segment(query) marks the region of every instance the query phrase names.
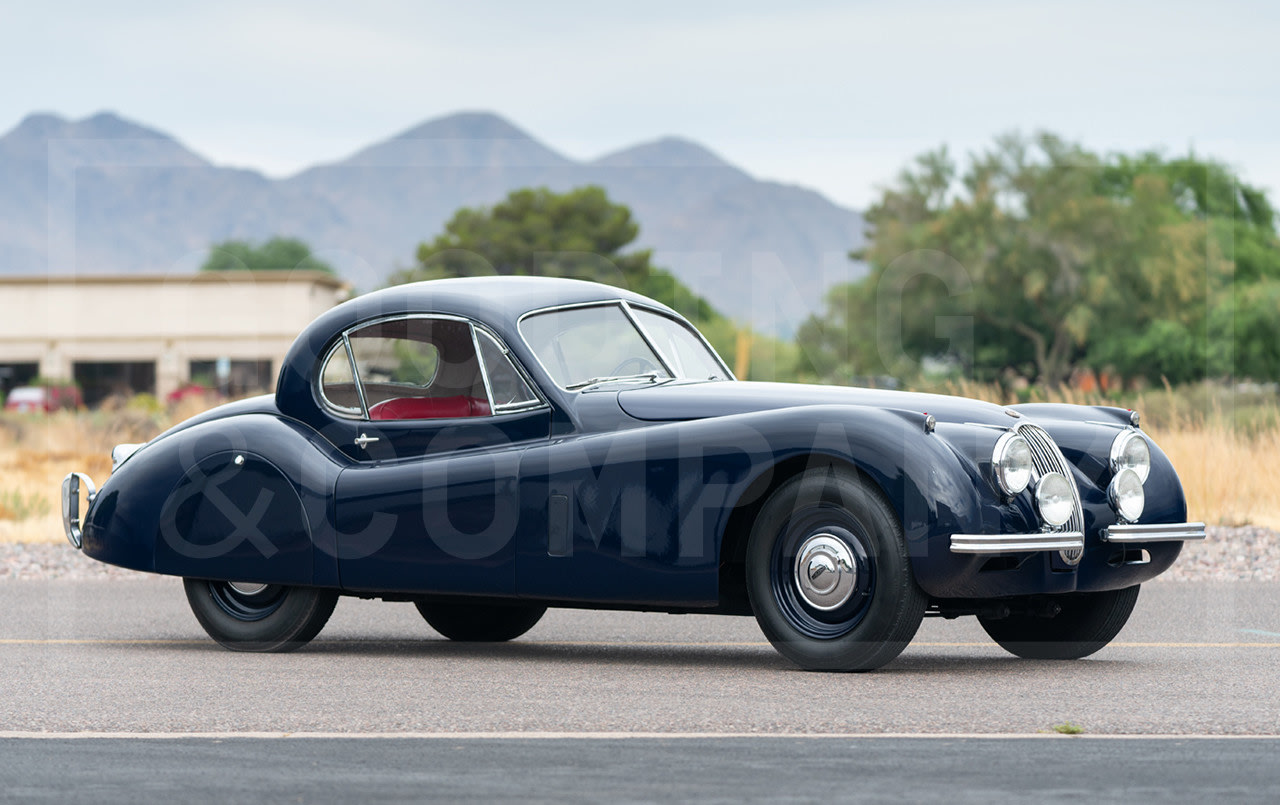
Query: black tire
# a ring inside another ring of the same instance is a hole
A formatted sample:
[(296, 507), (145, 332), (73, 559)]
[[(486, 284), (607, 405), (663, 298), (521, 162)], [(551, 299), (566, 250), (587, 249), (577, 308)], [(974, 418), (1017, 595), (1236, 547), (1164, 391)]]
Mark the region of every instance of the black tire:
[(1062, 608), (1053, 618), (1022, 614), (1015, 614), (1005, 618), (994, 619), (979, 617), (979, 621), (988, 634), (1002, 647), (1014, 655), (1029, 659), (1072, 660), (1089, 656), (1109, 644), (1124, 627), (1132, 612), (1138, 597), (1140, 585), (1120, 590), (1086, 593), (1073, 593), (1048, 597)]
[(276, 585), (252, 585), (210, 580), (184, 579), (184, 585), (190, 606), (201, 626), (216, 642), (231, 650), (251, 652), (285, 652), (295, 650), (312, 640), (322, 629), (333, 612), (338, 596), (334, 590)]
[[(766, 500), (749, 536), (746, 560), (747, 592), (760, 627), (777, 651), (802, 668), (810, 670), (868, 671), (882, 667), (900, 654), (918, 631), (928, 600), (914, 580), (899, 518), (877, 489), (860, 476), (843, 470), (810, 470), (784, 483)], [(814, 589), (836, 578), (830, 593)], [(804, 566), (807, 579), (802, 588), (800, 568)], [(801, 551), (810, 559), (800, 562)]]
[(520, 637), (538, 623), (546, 611), (546, 607), (511, 604), (440, 603), (420, 601), (414, 603), (426, 622), (440, 634), (451, 640), (461, 642), (504, 642)]

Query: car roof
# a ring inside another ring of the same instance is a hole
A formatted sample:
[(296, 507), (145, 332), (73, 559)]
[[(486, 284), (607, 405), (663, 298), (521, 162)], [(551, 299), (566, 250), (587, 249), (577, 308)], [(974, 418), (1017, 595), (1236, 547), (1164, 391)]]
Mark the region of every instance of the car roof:
[[(374, 303), (411, 307), (415, 310), (463, 315), (490, 323), (495, 314), (503, 318), (514, 319), (530, 311), (553, 306), (625, 299), (632, 302), (666, 308), (650, 299), (615, 286), (575, 279), (529, 276), (487, 276), (433, 280), (390, 287), (358, 297), (340, 307), (355, 303), (354, 307), (364, 307)], [(470, 316), (463, 310), (476, 310), (480, 315)]]
[(305, 328), (295, 341), (284, 361), (277, 386), (277, 402), (286, 414), (299, 417), (309, 407), (311, 374), (325, 348), (337, 334), (368, 321), (386, 317), (424, 313), (454, 315), (474, 320), (490, 328), (518, 353), (523, 352), (517, 325), (521, 315), (545, 308), (622, 300), (676, 314), (669, 307), (646, 297), (618, 287), (575, 279), (523, 276), (489, 276), (469, 278), (451, 278), (398, 285), (358, 296), (327, 311)]

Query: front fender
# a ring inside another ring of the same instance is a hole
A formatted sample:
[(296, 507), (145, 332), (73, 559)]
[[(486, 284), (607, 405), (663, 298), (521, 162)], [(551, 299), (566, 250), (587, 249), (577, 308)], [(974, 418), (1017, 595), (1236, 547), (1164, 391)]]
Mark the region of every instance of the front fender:
[[(767, 461), (756, 462), (761, 471), (745, 488), (760, 491), (770, 487), (774, 468), (795, 458), (824, 459), (851, 465), (866, 475), (883, 494), (900, 519), (915, 578), (926, 592), (945, 588), (955, 576), (958, 565), (976, 564), (974, 558), (950, 554), (949, 540), (952, 533), (973, 533), (986, 525), (1000, 527), (1005, 517), (994, 498), (981, 492), (980, 468), (942, 434), (946, 426), (938, 425), (936, 431), (927, 431), (923, 412), (832, 405), (779, 410), (723, 418), (760, 434), (770, 453)], [(756, 503), (749, 490), (735, 505), (739, 507)]]

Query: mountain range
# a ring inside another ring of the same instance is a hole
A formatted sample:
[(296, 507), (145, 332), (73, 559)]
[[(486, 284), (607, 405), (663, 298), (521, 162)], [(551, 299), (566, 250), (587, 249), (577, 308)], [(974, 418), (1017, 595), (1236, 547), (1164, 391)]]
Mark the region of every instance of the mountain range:
[(635, 247), (654, 249), (655, 259), (729, 315), (768, 332), (787, 334), (820, 301), (827, 286), (862, 276), (866, 268), (846, 257), (863, 239), (863, 218), (809, 189), (755, 178), (698, 143), (674, 137), (643, 143), (588, 161), (572, 160), (494, 113), (464, 112), (432, 120), (331, 163), (316, 165), (279, 180), (254, 171), (214, 164), (165, 133), (105, 112), (80, 120), (35, 113), (0, 138), (0, 274), (165, 273), (196, 270), (212, 244), (230, 238), (261, 240), (280, 234), (300, 238), (360, 289), (378, 287), (394, 269), (412, 264), (418, 243), (434, 238), (458, 207), (492, 205), (516, 188), (541, 185), (560, 191), (588, 184), (603, 185), (612, 200), (630, 206), (641, 229)]

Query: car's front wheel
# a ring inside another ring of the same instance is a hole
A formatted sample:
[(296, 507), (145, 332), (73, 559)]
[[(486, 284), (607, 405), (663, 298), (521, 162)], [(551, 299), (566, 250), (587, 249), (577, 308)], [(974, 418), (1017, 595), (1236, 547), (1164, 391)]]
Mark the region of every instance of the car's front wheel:
[(512, 640), (524, 634), (537, 624), (546, 611), (545, 607), (514, 604), (500, 604), (442, 603), (419, 601), (415, 604), (422, 616), (433, 629), (451, 640), (462, 642), (500, 642)]
[(227, 649), (251, 652), (283, 652), (295, 650), (313, 639), (326, 624), (334, 609), (338, 596), (336, 591), (302, 587), (195, 579), (184, 579), (186, 594), (193, 613), (208, 635)]
[(809, 471), (784, 483), (765, 502), (749, 536), (746, 561), (747, 588), (753, 610), (764, 634), (781, 654), (805, 669), (863, 671), (877, 669), (897, 657), (917, 633), (928, 601), (913, 579), (899, 518), (877, 489), (861, 476), (849, 471), (823, 469)]
[(1093, 654), (1111, 642), (1126, 624), (1134, 608), (1139, 592), (1139, 585), (1119, 590), (1049, 596), (1047, 603), (1057, 612), (1050, 617), (1043, 612), (1034, 614), (1017, 613), (1001, 618), (979, 617), (980, 624), (999, 645), (1014, 655), (1029, 659), (1074, 660)]

